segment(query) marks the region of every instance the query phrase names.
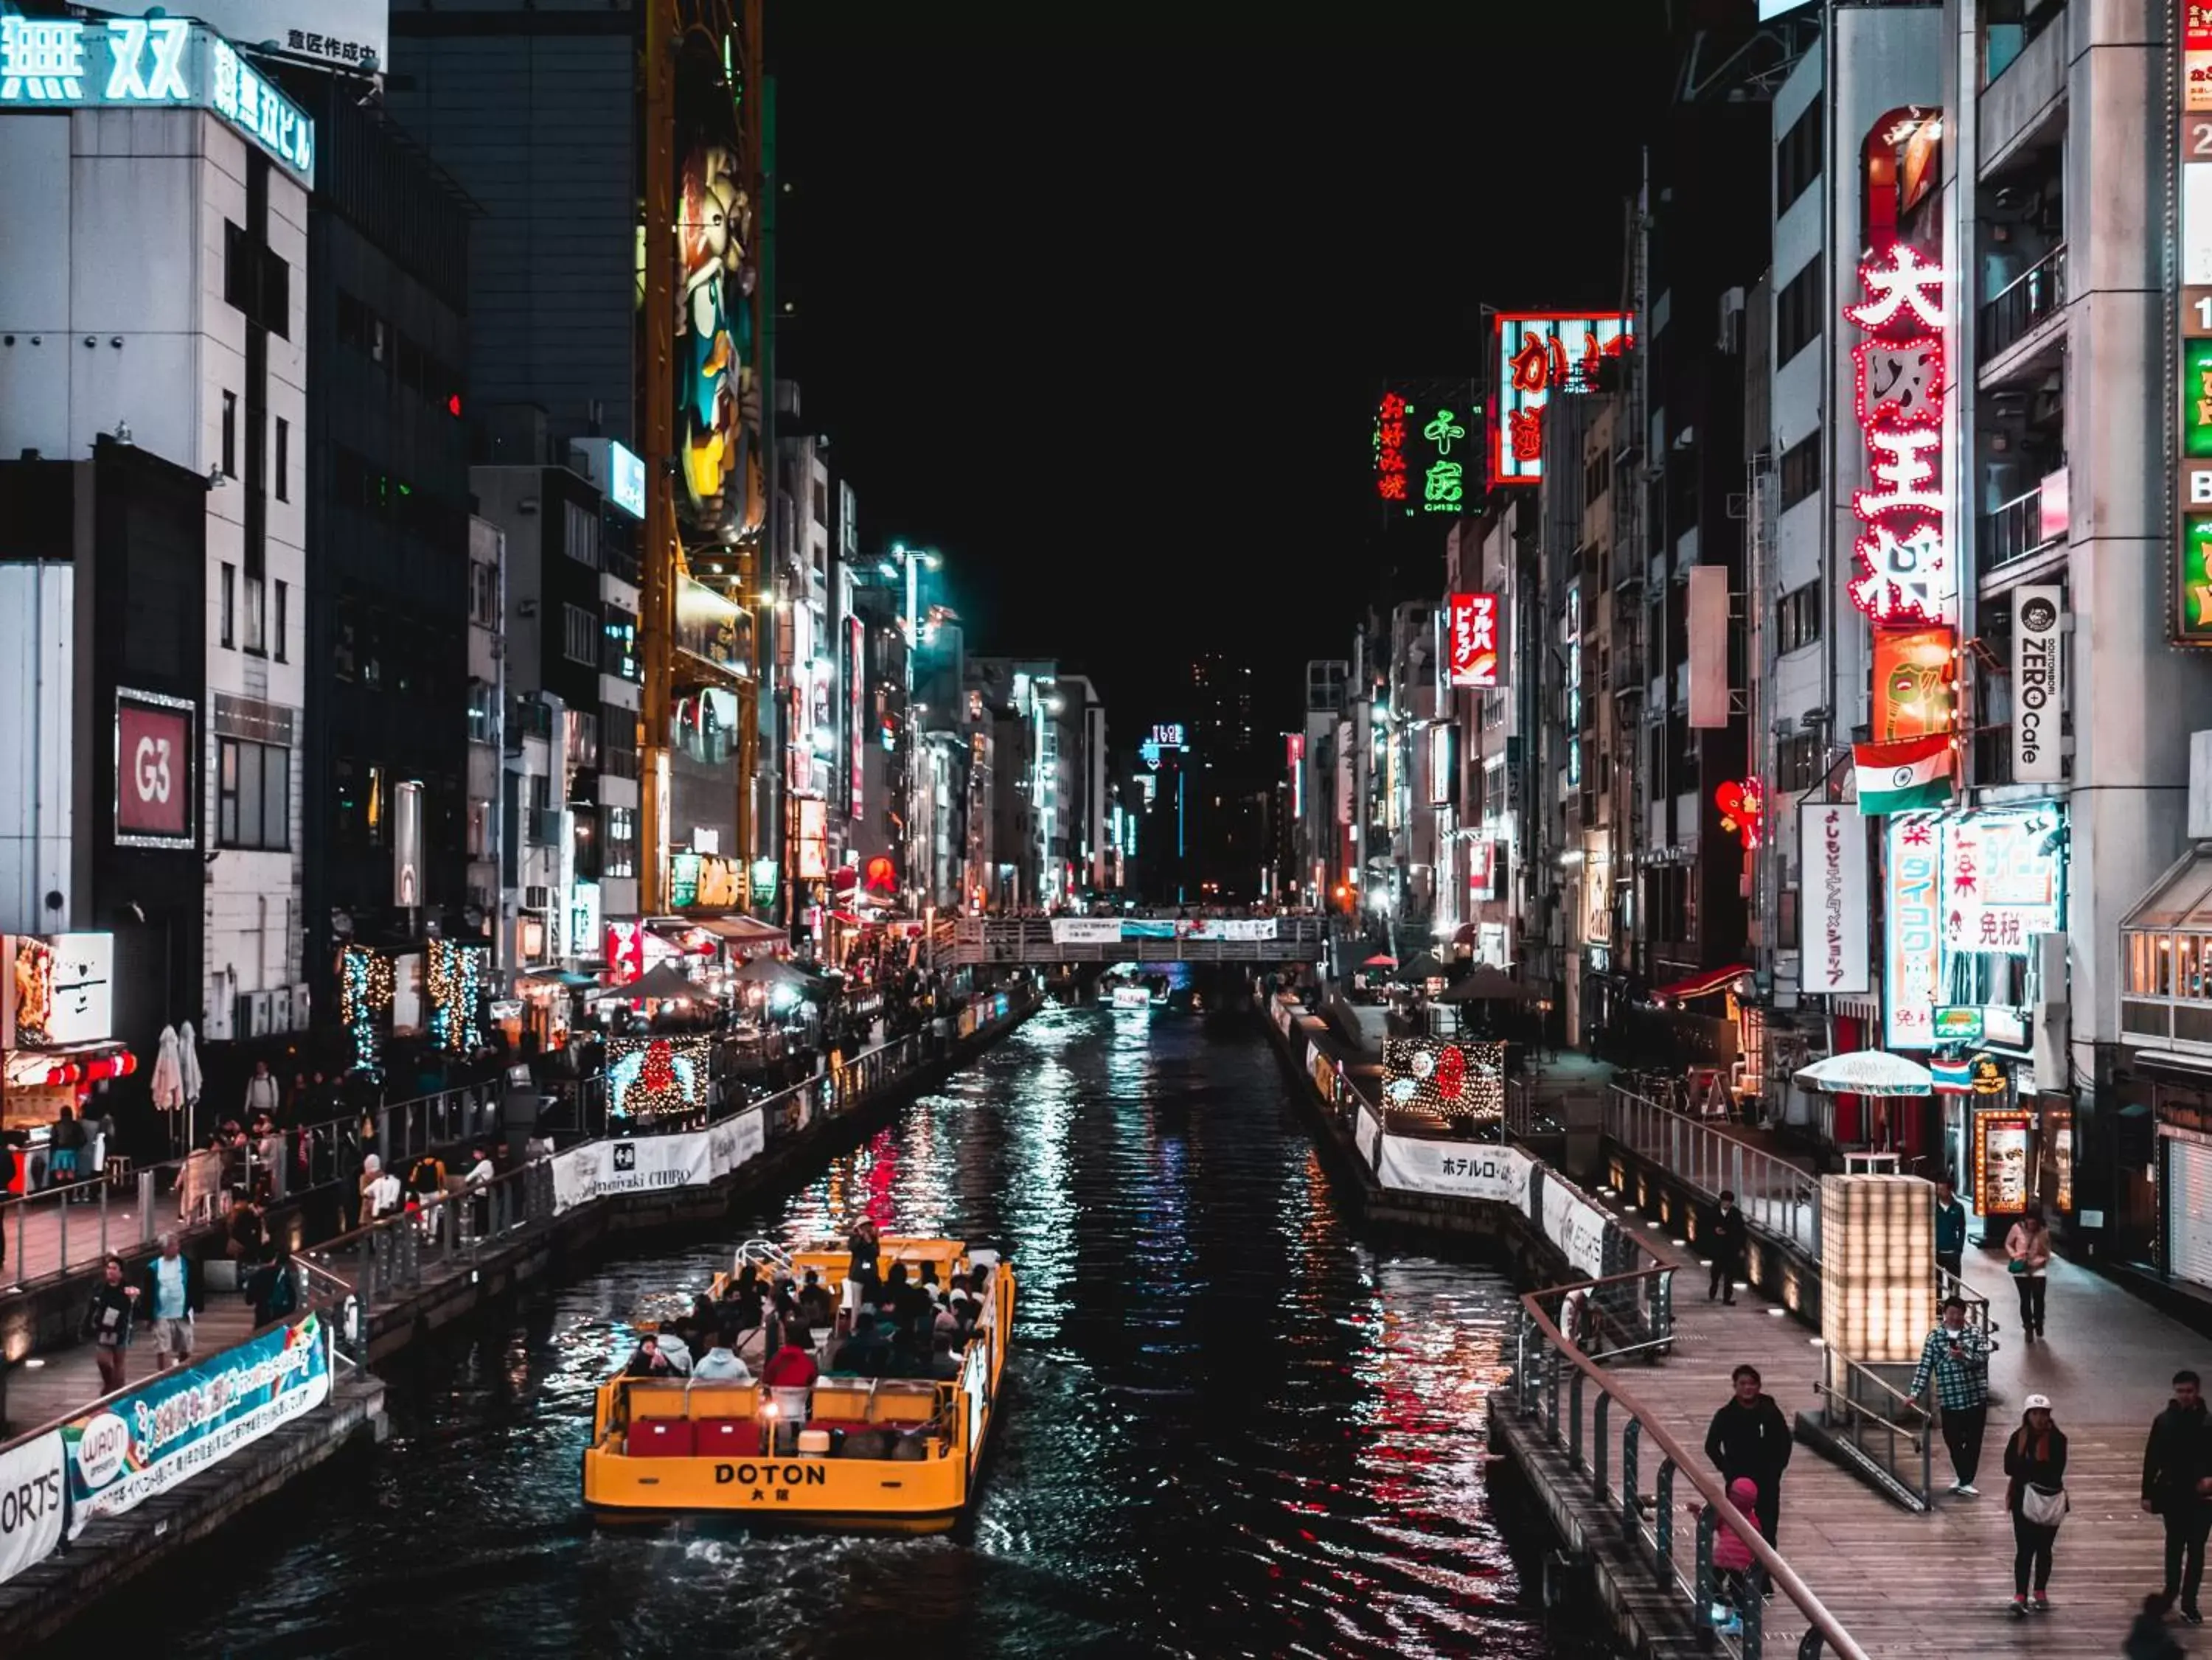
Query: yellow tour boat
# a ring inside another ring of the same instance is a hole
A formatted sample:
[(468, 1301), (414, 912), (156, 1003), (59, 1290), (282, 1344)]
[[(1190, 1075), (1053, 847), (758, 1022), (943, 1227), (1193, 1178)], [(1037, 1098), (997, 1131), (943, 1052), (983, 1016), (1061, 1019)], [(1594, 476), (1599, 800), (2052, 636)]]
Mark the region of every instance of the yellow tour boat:
[[(757, 1384), (617, 1375), (597, 1390), (592, 1439), (582, 1459), (585, 1505), (600, 1519), (692, 1514), (724, 1514), (754, 1522), (913, 1533), (941, 1532), (955, 1524), (973, 1498), (981, 1456), (997, 1413), (1015, 1296), (1015, 1275), (996, 1254), (945, 1239), (884, 1238), (879, 1241), (878, 1273), (903, 1262), (911, 1277), (930, 1265), (939, 1286), (981, 1284), (981, 1312), (959, 1355), (957, 1380), (836, 1374), (821, 1354), (822, 1373), (809, 1388), (771, 1389)], [(847, 1285), (849, 1253), (841, 1242), (785, 1253), (757, 1240), (738, 1253), (767, 1278), (814, 1271), (846, 1311), (855, 1306), (858, 1287)]]

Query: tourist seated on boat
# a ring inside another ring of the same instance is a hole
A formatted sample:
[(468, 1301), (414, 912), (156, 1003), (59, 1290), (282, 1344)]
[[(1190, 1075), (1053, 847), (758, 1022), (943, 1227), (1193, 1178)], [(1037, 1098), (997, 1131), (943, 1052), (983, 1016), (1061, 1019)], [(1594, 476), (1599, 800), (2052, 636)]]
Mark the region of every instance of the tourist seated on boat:
[(753, 1374), (734, 1351), (729, 1334), (717, 1334), (712, 1345), (694, 1366), (690, 1374), (695, 1381), (750, 1384)]
[(863, 1312), (855, 1320), (852, 1335), (836, 1349), (830, 1369), (835, 1372), (867, 1377), (889, 1376), (893, 1361), (892, 1346), (879, 1331), (876, 1317), (872, 1313)]
[(957, 1381), (961, 1373), (962, 1361), (953, 1353), (951, 1335), (941, 1332), (934, 1336), (926, 1375), (938, 1381)]
[(801, 1334), (794, 1333), (783, 1342), (761, 1371), (760, 1382), (772, 1391), (795, 1390), (802, 1393), (811, 1387), (820, 1376), (820, 1367)]
[(635, 1377), (670, 1377), (675, 1375), (676, 1370), (669, 1356), (661, 1352), (659, 1334), (649, 1332), (642, 1336), (624, 1368), (625, 1375)]
[(663, 1329), (658, 1333), (659, 1351), (668, 1360), (676, 1373), (680, 1376), (690, 1375), (694, 1364), (694, 1355), (690, 1342), (678, 1332)]
[(796, 1296), (801, 1322), (809, 1327), (824, 1328), (835, 1325), (836, 1302), (827, 1288), (821, 1284), (817, 1270), (809, 1268), (805, 1272), (804, 1283)]
[(960, 1326), (959, 1319), (953, 1311), (952, 1299), (940, 1293), (935, 1310), (933, 1319), (933, 1336), (951, 1338), (957, 1335)]

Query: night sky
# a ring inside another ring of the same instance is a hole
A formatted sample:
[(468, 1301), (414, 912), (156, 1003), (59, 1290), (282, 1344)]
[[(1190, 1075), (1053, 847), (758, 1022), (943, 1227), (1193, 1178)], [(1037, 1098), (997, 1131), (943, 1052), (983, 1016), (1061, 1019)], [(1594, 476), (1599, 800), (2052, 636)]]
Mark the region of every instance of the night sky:
[(1638, 169), (1634, 134), (1669, 80), (1659, 0), (1463, 0), (1303, 8), (1242, 0), (1139, 0), (1110, 8), (891, 0), (769, 0), (781, 197), (777, 283), (798, 315), (780, 337), (781, 372), (801, 382), (805, 425), (831, 436), (831, 465), (856, 488), (864, 549), (900, 540), (940, 548), (972, 649), (1051, 657), (1096, 677), (1121, 735), (1173, 712), (1172, 667), (1202, 645), (1245, 656), (1255, 666), (1262, 728), (1293, 721), (1306, 657), (1341, 655), (1380, 571), (1370, 470), (1372, 397), (1382, 376), (1480, 373), (1483, 307), (1607, 305), (1620, 296), (1622, 200)]

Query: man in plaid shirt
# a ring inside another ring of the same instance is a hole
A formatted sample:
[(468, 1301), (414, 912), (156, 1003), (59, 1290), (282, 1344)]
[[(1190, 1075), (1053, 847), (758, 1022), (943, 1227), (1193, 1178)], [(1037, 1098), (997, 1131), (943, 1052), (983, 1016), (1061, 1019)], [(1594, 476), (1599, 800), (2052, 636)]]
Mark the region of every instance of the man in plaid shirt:
[(1927, 1338), (1908, 1393), (1918, 1400), (1933, 1376), (1943, 1437), (1956, 1475), (1950, 1492), (1966, 1497), (1979, 1496), (1973, 1482), (1978, 1466), (1988, 1410), (1987, 1344), (1984, 1334), (1966, 1325), (1964, 1300), (1953, 1296), (1942, 1306), (1942, 1322)]

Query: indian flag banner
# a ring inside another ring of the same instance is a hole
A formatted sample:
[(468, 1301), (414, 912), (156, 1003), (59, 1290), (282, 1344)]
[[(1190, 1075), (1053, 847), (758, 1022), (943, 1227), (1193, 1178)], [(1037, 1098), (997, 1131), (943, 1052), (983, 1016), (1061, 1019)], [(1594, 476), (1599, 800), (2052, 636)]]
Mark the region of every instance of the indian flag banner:
[(1859, 810), (1866, 817), (1941, 806), (1951, 801), (1954, 792), (1954, 756), (1950, 736), (1941, 735), (1896, 742), (1853, 745)]

